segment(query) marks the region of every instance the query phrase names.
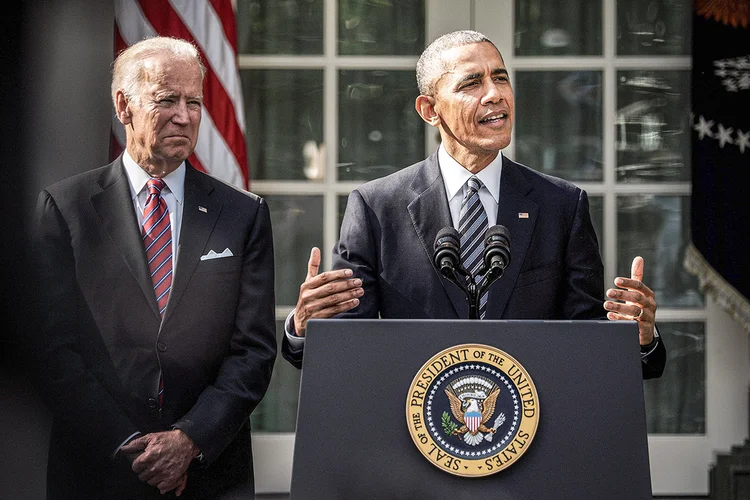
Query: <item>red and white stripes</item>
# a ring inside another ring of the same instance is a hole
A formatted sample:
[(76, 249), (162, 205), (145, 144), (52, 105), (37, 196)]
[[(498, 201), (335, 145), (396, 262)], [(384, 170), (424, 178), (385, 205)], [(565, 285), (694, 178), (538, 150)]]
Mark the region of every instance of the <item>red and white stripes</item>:
[[(115, 0), (115, 55), (131, 44), (147, 37), (158, 35), (179, 37), (194, 42), (198, 47), (207, 70), (204, 86), (204, 106), (197, 146), (189, 160), (193, 166), (242, 189), (249, 189), (249, 176), (244, 135), (245, 127), (241, 85), (237, 65), (236, 27), (234, 11), (230, 0)], [(125, 146), (124, 129), (117, 119), (113, 116), (112, 154), (117, 156)]]

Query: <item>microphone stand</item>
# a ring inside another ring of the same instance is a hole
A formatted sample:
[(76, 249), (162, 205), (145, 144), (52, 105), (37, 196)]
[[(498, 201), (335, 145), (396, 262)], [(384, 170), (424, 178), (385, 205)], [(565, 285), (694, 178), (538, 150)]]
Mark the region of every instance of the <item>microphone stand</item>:
[[(477, 284), (474, 276), (460, 263), (459, 244), (460, 239), (456, 230), (451, 227), (444, 228), (438, 233), (435, 244), (435, 253), (433, 257), (433, 262), (442, 275), (462, 290), (467, 298), (469, 308), (468, 313), (469, 319), (481, 319), (479, 312), (481, 296), (487, 291), (491, 284), (502, 276), (510, 258), (509, 251), (509, 235), (507, 229), (502, 226), (495, 226), (488, 230), (488, 239), (493, 240), (491, 250), (493, 254), (487, 254), (489, 248), (485, 247), (482, 264), (478, 270), (478, 274), (483, 276), (481, 282)], [(460, 274), (464, 279), (459, 278)]]
[[(493, 283), (502, 276), (504, 270), (502, 267), (494, 266), (487, 270), (482, 280), (479, 284), (476, 283), (473, 275), (461, 265), (456, 269), (450, 266), (444, 266), (440, 268), (441, 273), (464, 292), (467, 298), (469, 308), (468, 315), (468, 319), (480, 319), (479, 312), (479, 304), (480, 298), (489, 287)], [(479, 270), (479, 275), (486, 270), (486, 266), (483, 265)], [(460, 279), (458, 274), (462, 275), (465, 279)]]
[(469, 302), (469, 319), (480, 319), (479, 312), (479, 301), (483, 294), (487, 291), (491, 284), (501, 277), (504, 271), (503, 267), (497, 266), (493, 266), (487, 271), (484, 263), (479, 270), (479, 274), (485, 273), (481, 282), (476, 285), (474, 277), (464, 269), (464, 271), (469, 277), (469, 284), (467, 293), (467, 297)]

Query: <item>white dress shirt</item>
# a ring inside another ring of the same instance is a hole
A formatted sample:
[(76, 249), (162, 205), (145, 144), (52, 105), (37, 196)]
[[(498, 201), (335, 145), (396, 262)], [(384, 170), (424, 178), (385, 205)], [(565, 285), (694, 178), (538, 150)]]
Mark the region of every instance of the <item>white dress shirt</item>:
[(438, 152), (438, 158), (440, 170), (443, 178), (451, 214), (454, 229), (459, 230), (460, 212), (461, 204), (467, 188), (466, 181), (474, 175), (483, 183), (479, 191), (480, 200), (486, 212), (488, 228), (496, 224), (499, 199), (500, 183), (502, 168), (502, 153), (498, 154), (495, 159), (477, 174), (473, 174), (465, 168), (449, 155), (441, 143)]
[[(167, 205), (169, 211), (172, 236), (173, 269), (176, 268), (178, 252), (182, 213), (184, 202), (184, 187), (186, 167), (184, 160), (178, 168), (163, 178), (166, 185), (161, 194)], [(134, 208), (139, 225), (142, 225), (143, 213), (148, 195), (148, 191), (146, 185), (151, 176), (140, 167), (132, 158), (126, 150), (123, 155), (123, 162), (129, 182)]]

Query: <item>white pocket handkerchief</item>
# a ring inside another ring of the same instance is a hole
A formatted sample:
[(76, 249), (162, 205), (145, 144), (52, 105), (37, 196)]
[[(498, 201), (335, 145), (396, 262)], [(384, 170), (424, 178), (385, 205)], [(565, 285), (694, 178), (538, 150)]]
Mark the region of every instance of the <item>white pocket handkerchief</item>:
[(207, 254), (201, 256), (200, 261), (221, 258), (234, 256), (232, 252), (228, 247), (222, 252), (217, 254), (214, 250), (210, 250)]

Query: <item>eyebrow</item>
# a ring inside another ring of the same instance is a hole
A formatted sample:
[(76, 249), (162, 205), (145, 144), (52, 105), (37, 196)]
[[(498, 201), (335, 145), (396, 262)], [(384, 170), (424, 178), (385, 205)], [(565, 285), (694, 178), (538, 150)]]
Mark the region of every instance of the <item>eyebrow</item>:
[[(176, 98), (181, 97), (181, 93), (173, 91), (169, 90), (171, 91), (156, 92), (152, 95), (155, 99)], [(203, 101), (204, 97), (201, 95), (185, 95), (185, 100), (198, 100)]]
[[(468, 81), (475, 80), (481, 77), (481, 73), (472, 73), (464, 76), (458, 80), (457, 85), (458, 86)], [(508, 73), (507, 69), (501, 68), (496, 68), (491, 71), (491, 76), (503, 75), (508, 76)]]

